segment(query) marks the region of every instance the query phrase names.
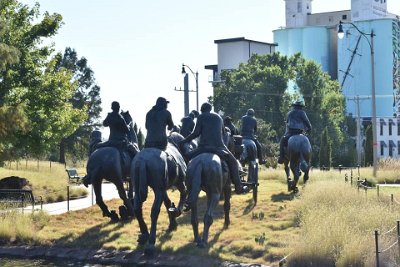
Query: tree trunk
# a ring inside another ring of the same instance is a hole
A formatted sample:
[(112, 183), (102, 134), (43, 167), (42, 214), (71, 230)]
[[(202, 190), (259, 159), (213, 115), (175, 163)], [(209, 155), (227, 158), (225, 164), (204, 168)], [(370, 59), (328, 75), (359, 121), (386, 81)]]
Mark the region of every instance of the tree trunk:
[(65, 156), (65, 139), (62, 139), (59, 146), (59, 163), (65, 164), (66, 163)]

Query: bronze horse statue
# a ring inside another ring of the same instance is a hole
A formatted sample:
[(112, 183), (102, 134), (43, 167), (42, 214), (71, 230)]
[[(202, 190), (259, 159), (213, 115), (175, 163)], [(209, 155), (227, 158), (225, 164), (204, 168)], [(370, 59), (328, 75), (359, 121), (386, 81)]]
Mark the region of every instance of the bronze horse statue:
[[(103, 213), (103, 216), (109, 217), (113, 221), (118, 221), (119, 217), (115, 211), (110, 212), (103, 200), (101, 189), (103, 179), (108, 181), (114, 183), (118, 191), (119, 197), (123, 200), (124, 206), (120, 206), (119, 212), (121, 217), (124, 219), (134, 216), (134, 213), (132, 203), (128, 198), (124, 188), (123, 182), (129, 176), (130, 164), (131, 159), (127, 152), (121, 153), (116, 147), (110, 146), (101, 146), (94, 150), (89, 157), (86, 168), (87, 172), (87, 178), (92, 185), (96, 198), (96, 203), (101, 209)], [(132, 119), (128, 111), (121, 113), (128, 125), (131, 133), (127, 136), (131, 138), (131, 141), (137, 142), (137, 138), (132, 125)], [(101, 136), (99, 139), (99, 131), (96, 131), (91, 135), (96, 137), (96, 140), (101, 141)]]
[[(312, 154), (312, 150), (311, 145), (308, 138), (302, 134), (291, 136), (288, 141), (288, 145), (285, 149), (284, 167), (287, 178), (288, 190), (297, 193), (298, 191), (297, 184), (299, 179), (301, 175), (301, 171), (304, 173), (303, 178), (303, 182), (304, 184), (308, 181), (309, 177), (310, 162)], [(290, 169), (293, 175), (293, 181), (290, 177)]]
[[(188, 207), (191, 211), (191, 222), (195, 241), (198, 247), (203, 248), (208, 245), (208, 241), (209, 229), (213, 222), (214, 211), (222, 194), (224, 201), (224, 227), (227, 228), (230, 223), (230, 219), (229, 215), (230, 211), (231, 185), (231, 181), (226, 163), (219, 158), (216, 154), (210, 153), (202, 153), (190, 160), (188, 164), (187, 180), (187, 185), (189, 194), (187, 203)], [(207, 208), (206, 213), (204, 216), (204, 227), (202, 237), (200, 237), (198, 227), (198, 214), (197, 204), (198, 196), (201, 190), (205, 191), (207, 196)], [(224, 140), (225, 141), (231, 142), (231, 138), (230, 133), (228, 138), (225, 133)]]
[[(176, 217), (182, 213), (183, 206), (186, 201), (186, 187), (184, 182), (186, 175), (186, 164), (181, 154), (171, 141), (170, 139), (167, 148), (165, 152), (156, 148), (145, 148), (136, 155), (131, 166), (131, 178), (135, 190), (134, 201), (134, 211), (139, 224), (140, 232), (138, 240), (139, 245), (146, 245), (145, 250), (145, 254), (151, 255), (155, 251), (156, 231), (157, 223), (162, 203), (164, 204), (168, 212), (169, 220), (169, 224), (168, 231), (173, 231), (177, 229)], [(144, 220), (142, 211), (143, 205), (147, 198), (148, 192), (148, 187), (152, 188), (155, 197), (151, 211), (151, 225), (150, 232)], [(172, 203), (167, 194), (167, 190), (173, 186), (180, 191), (180, 200), (177, 207)], [(180, 139), (184, 139), (181, 135), (177, 133)]]

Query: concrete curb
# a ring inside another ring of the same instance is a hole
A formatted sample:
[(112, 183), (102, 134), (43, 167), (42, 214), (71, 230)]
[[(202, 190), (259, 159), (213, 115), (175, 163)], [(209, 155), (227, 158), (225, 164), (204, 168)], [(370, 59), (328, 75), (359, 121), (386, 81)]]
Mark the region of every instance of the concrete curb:
[(153, 257), (144, 256), (142, 251), (120, 251), (101, 249), (89, 249), (73, 248), (53, 247), (31, 246), (0, 246), (0, 257), (11, 257), (28, 259), (31, 258), (53, 258), (84, 261), (101, 264), (135, 264), (135, 266), (150, 267), (160, 266), (167, 267), (184, 267), (188, 266), (195, 267), (213, 266), (228, 267), (268, 267), (260, 264), (247, 264), (225, 261), (223, 262), (198, 256), (185, 255), (181, 254), (156, 253)]

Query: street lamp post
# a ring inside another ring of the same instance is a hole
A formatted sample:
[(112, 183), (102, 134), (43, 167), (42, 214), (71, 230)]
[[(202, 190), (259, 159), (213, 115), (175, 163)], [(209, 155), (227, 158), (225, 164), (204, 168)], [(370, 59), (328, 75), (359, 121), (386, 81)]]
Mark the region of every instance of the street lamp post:
[[(376, 105), (375, 70), (374, 47), (374, 37), (375, 35), (372, 29), (370, 33), (366, 33), (362, 31), (354, 24), (350, 22), (345, 22), (346, 24), (350, 24), (366, 39), (368, 44), (370, 48), (371, 62), (371, 83), (372, 110), (372, 114), (373, 148), (373, 176), (376, 177), (377, 167), (377, 141), (376, 120)], [(340, 21), (338, 29), (338, 36), (341, 40), (344, 36), (344, 33), (342, 24), (345, 24)], [(370, 36), (370, 40), (369, 40), (367, 36)]]
[[(185, 68), (186, 67), (188, 68), (195, 78), (196, 86), (196, 91), (195, 89), (196, 95), (196, 110), (199, 111), (199, 98), (198, 93), (199, 95), (198, 80), (198, 73), (196, 70), (196, 74), (188, 65), (182, 64), (182, 74), (186, 74)], [(186, 76), (188, 75), (184, 75)]]

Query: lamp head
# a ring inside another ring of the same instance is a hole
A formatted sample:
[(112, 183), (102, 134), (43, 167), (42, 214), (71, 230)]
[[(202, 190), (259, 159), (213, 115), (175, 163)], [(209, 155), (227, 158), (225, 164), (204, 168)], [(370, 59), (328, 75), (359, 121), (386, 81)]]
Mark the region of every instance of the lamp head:
[(343, 27), (342, 25), (342, 21), (339, 22), (338, 31), (338, 37), (339, 39), (343, 39), (344, 35)]
[(182, 63), (182, 71), (181, 72), (183, 75), (186, 74), (185, 67), (184, 63), (183, 65)]

